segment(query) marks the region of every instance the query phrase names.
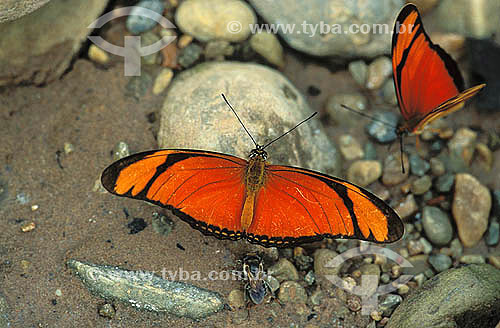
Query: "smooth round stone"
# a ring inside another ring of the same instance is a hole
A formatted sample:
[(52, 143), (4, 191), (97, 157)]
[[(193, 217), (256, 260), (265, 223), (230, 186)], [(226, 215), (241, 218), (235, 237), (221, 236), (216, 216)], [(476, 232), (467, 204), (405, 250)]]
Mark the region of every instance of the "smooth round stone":
[(364, 127), (368, 135), (378, 142), (383, 144), (393, 142), (397, 137), (395, 130), (397, 123), (398, 119), (395, 113), (389, 112), (378, 112), (373, 115), (374, 119)]
[(418, 206), (415, 200), (414, 194), (410, 194), (407, 196), (401, 201), (398, 204), (394, 209), (400, 217), (404, 219), (405, 218), (409, 217), (414, 214), (418, 211)]
[(410, 256), (419, 255), (417, 254), (423, 253), (423, 246), (420, 242), (419, 240), (410, 240), (408, 243), (408, 251)]
[(252, 49), (257, 53), (263, 57), (270, 63), (278, 67), (278, 68), (282, 68), (285, 66), (285, 62), (283, 48), (275, 34), (267, 32), (260, 32), (251, 36), (249, 43)]
[(453, 236), (453, 229), (448, 214), (436, 207), (427, 206), (423, 208), (422, 215), (422, 222), (423, 228), (428, 239), (434, 244), (440, 246), (447, 245), (451, 240)]
[(467, 128), (460, 128), (455, 134), (452, 139), (448, 142), (448, 146), (450, 150), (451, 155), (460, 158), (466, 166), (469, 166), (472, 160), (475, 148), (475, 145), (477, 137), (477, 133)]
[(226, 56), (231, 56), (234, 52), (234, 48), (228, 41), (222, 40), (215, 40), (207, 43), (204, 50), (205, 59), (216, 59), (223, 58)]
[(450, 268), (452, 264), (452, 259), (448, 256), (444, 254), (435, 254), (437, 255), (433, 255), (429, 256), (429, 262), (431, 265), (438, 273), (446, 270)]
[(194, 43), (192, 43), (187, 46), (186, 47), (181, 49), (178, 56), (178, 62), (182, 67), (186, 68), (190, 67), (199, 59), (203, 52), (203, 49), (198, 45)]
[(157, 76), (154, 81), (153, 87), (153, 91), (152, 89), (154, 95), (158, 95), (162, 93), (169, 85), (174, 75), (173, 71), (171, 68), (165, 67), (161, 69), (161, 70)]
[[(246, 158), (254, 146), (235, 116), (221, 97), (222, 92), (236, 111), (248, 130), (259, 144), (264, 144), (282, 135), (312, 113), (303, 96), (286, 78), (277, 71), (261, 65), (230, 62), (211, 62), (198, 65), (175, 76), (167, 92), (161, 114), (160, 129), (158, 135), (159, 146), (163, 148), (179, 148), (212, 150)], [(338, 175), (341, 165), (341, 157), (336, 148), (325, 135), (319, 121), (314, 118), (267, 148), (270, 163), (297, 166), (320, 171), (327, 174)]]
[(430, 165), (431, 171), (434, 176), (441, 176), (446, 173), (446, 169), (443, 162), (437, 158), (431, 158), (430, 161)]
[(361, 60), (356, 60), (358, 61), (353, 61), (348, 64), (348, 70), (351, 74), (354, 80), (361, 86), (365, 86), (366, 81), (368, 72), (368, 66), (365, 62)]
[(380, 178), (382, 171), (382, 167), (380, 161), (368, 160), (356, 160), (349, 168), (347, 174), (348, 180), (362, 187), (365, 187), (372, 183), (376, 181)]
[(139, 34), (150, 30), (158, 24), (156, 20), (140, 15), (140, 7), (148, 9), (162, 16), (163, 11), (165, 7), (163, 2), (159, 0), (144, 0), (138, 2), (131, 11), (127, 18), (126, 23), (126, 27), (131, 33), (135, 34)]
[(382, 181), (384, 185), (389, 186), (396, 185), (406, 180), (409, 174), (408, 169), (409, 168), (408, 163), (409, 163), (408, 158), (405, 153), (403, 156), (403, 163), (405, 168), (405, 172), (403, 174), (402, 169), (401, 158), (399, 153), (395, 154), (391, 154), (386, 157), (384, 161)]
[(238, 42), (247, 39), (251, 32), (250, 27), (256, 24), (256, 17), (254, 12), (250, 6), (243, 1), (237, 0), (187, 0), (182, 2), (177, 9), (176, 14), (176, 22), (178, 27), (185, 33), (191, 35), (197, 39), (204, 42), (216, 39), (234, 42)]
[(436, 180), (435, 185), (435, 189), (439, 192), (445, 193), (451, 191), (453, 185), (455, 180), (455, 176), (452, 174), (446, 174), (439, 176)]
[(299, 276), (298, 272), (293, 263), (288, 260), (282, 257), (277, 263), (268, 268), (268, 274), (274, 276), (278, 281), (293, 280), (298, 280)]
[(425, 175), (413, 181), (410, 188), (411, 192), (415, 195), (422, 195), (426, 193), (431, 187), (432, 185), (432, 181), (430, 177), (431, 176)]
[(430, 168), (430, 164), (419, 156), (413, 153), (409, 155), (410, 166), (410, 170), (413, 175), (422, 176), (427, 173)]
[(469, 264), (483, 264), (486, 262), (484, 257), (481, 255), (475, 254), (472, 254), (468, 255), (464, 255), (459, 258), (460, 263)]
[(359, 126), (359, 123), (362, 116), (346, 109), (340, 105), (344, 105), (353, 109), (358, 112), (365, 112), (368, 106), (368, 102), (366, 98), (363, 94), (358, 92), (352, 93), (336, 93), (328, 98), (326, 106), (326, 110), (332, 120), (337, 124), (344, 126), (350, 127), (354, 127)]
[(367, 79), (366, 84), (366, 88), (370, 90), (375, 90), (381, 88), (384, 83), (388, 77), (392, 75), (392, 61), (387, 57), (383, 56), (378, 58), (368, 65)]
[(338, 143), (340, 151), (346, 160), (353, 160), (358, 158), (362, 158), (364, 156), (364, 152), (363, 149), (357, 139), (350, 135), (342, 135), (339, 139)]
[(305, 289), (298, 283), (294, 281), (284, 281), (280, 286), (278, 297), (281, 302), (286, 303), (290, 303), (299, 304), (307, 302), (307, 294)]
[(452, 206), (452, 213), (456, 223), (459, 237), (465, 247), (472, 247), (481, 239), (488, 226), (488, 219), (492, 203), (491, 195), (489, 189), (480, 183), (476, 178), (469, 174), (465, 173), (456, 174), (455, 191)]
[(377, 151), (374, 145), (370, 142), (366, 142), (364, 148), (364, 155), (365, 153), (364, 159), (369, 160), (376, 160), (377, 158)]
[(236, 290), (231, 290), (227, 298), (228, 299), (228, 303), (231, 308), (236, 309), (243, 308), (245, 305), (245, 296), (243, 291), (238, 289), (234, 289)]
[(398, 102), (395, 90), (393, 79), (387, 79), (384, 84), (382, 88), (382, 93), (384, 101), (388, 104), (395, 106), (399, 103)]
[(499, 243), (500, 231), (500, 225), (496, 218), (492, 218), (488, 231), (486, 238), (486, 244), (489, 246), (494, 246), (498, 244)]
[[(403, 0), (355, 1), (345, 0), (278, 0), (274, 1), (264, 0), (250, 0), (251, 4), (268, 24), (288, 24), (295, 27), (295, 31), (291, 33), (279, 29), (280, 36), (294, 49), (316, 56), (339, 56), (343, 58), (355, 58), (366, 57), (370, 58), (389, 53), (392, 26), (396, 12), (401, 8), (404, 2)], [(350, 26), (362, 23), (372, 27), (374, 23), (388, 26), (387, 32), (374, 31), (370, 33), (348, 33)]]
[(433, 248), (432, 245), (426, 238), (422, 237), (418, 239), (423, 248), (423, 253), (425, 254), (429, 254), (431, 253)]
[(314, 254), (314, 271), (317, 276), (322, 276), (333, 275), (337, 276), (341, 268), (340, 267), (327, 267), (325, 266), (339, 254), (329, 249), (317, 249)]
[(400, 295), (391, 294), (387, 294), (384, 299), (380, 302), (379, 306), (379, 310), (382, 311), (384, 316), (390, 316), (396, 307), (401, 303), (403, 299)]

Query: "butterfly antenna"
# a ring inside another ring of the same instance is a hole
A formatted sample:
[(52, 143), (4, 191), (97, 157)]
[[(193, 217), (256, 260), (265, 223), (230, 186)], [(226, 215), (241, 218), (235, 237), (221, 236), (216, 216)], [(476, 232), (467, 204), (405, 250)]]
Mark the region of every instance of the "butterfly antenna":
[(400, 147), (401, 161), (402, 171), (403, 175), (405, 173), (404, 160), (404, 156), (403, 141), (403, 135), (400, 135), (399, 139), (400, 143)]
[(314, 112), (313, 114), (299, 123), (294, 127), (280, 136), (269, 142), (262, 147), (262, 149), (264, 149), (276, 141), (280, 139), (291, 132), (297, 128), (302, 124), (314, 117), (319, 112)]
[(257, 148), (258, 146), (258, 145), (253, 137), (247, 129), (238, 115), (234, 109), (231, 105), (226, 98), (224, 94), (221, 94), (221, 95), (226, 103), (235, 115), (242, 126), (251, 139), (255, 145)]
[(340, 106), (347, 110), (355, 113), (361, 116), (368, 118), (372, 120), (380, 123), (395, 129), (396, 127), (393, 125), (389, 123), (379, 119), (375, 118), (375, 117), (362, 112), (358, 111), (343, 104)]

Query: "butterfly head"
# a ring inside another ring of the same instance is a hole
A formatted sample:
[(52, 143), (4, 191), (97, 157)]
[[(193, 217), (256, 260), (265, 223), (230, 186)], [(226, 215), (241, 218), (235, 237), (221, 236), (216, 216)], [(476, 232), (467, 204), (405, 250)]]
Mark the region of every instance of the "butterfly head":
[(256, 148), (251, 151), (249, 157), (251, 159), (259, 158), (265, 161), (266, 160), (267, 160), (268, 155), (267, 153), (262, 146), (258, 145), (257, 144)]

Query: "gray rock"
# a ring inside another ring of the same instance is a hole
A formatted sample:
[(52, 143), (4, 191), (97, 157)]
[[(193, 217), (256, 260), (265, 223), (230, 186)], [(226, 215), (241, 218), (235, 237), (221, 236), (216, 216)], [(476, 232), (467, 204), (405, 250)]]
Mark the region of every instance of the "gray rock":
[(449, 270), (437, 275), (424, 283), (422, 288), (416, 290), (404, 300), (400, 306), (395, 310), (386, 326), (388, 328), (400, 328), (415, 327), (416, 322), (421, 327), (438, 327), (445, 328), (468, 327), (494, 327), (498, 322), (498, 310), (500, 306), (500, 271), (489, 265), (471, 265), (457, 269)]
[(387, 294), (384, 298), (380, 303), (379, 306), (379, 310), (382, 311), (384, 316), (389, 317), (397, 306), (403, 301), (402, 297), (398, 295), (392, 294)]
[(149, 18), (142, 15), (138, 15), (139, 11), (140, 11), (139, 7), (145, 8), (151, 10), (160, 15), (162, 15), (165, 7), (163, 2), (159, 0), (143, 0), (134, 5), (137, 8), (133, 8), (126, 20), (126, 27), (131, 33), (135, 34), (139, 34), (150, 30), (157, 25), (157, 21)]
[(434, 269), (438, 272), (441, 272), (446, 270), (450, 268), (452, 264), (452, 259), (448, 256), (444, 254), (435, 254), (437, 255), (433, 255), (429, 256), (429, 262)]
[(422, 195), (428, 191), (431, 187), (432, 185), (432, 181), (430, 177), (431, 176), (425, 175), (413, 181), (410, 188), (411, 192), (415, 195)]
[(190, 43), (189, 45), (184, 48), (181, 49), (178, 56), (178, 62), (182, 67), (187, 68), (192, 66), (200, 57), (203, 52), (203, 49), (198, 45), (194, 43)]
[(464, 255), (459, 258), (460, 263), (469, 264), (484, 264), (486, 261), (484, 256), (477, 254), (470, 254), (468, 255)]
[(472, 247), (481, 239), (488, 226), (488, 219), (492, 203), (491, 194), (487, 187), (481, 184), (476, 178), (469, 174), (462, 173), (456, 175), (455, 191), (452, 206), (452, 213), (456, 223), (459, 237), (465, 247)]
[[(88, 35), (93, 30), (86, 27), (101, 14), (107, 3), (106, 1), (96, 0), (83, 1), (79, 0), (68, 0), (66, 1), (52, 1), (30, 14), (16, 20), (0, 24), (0, 80), (0, 86), (21, 84), (34, 84), (38, 85), (51, 82), (59, 78), (66, 70)], [(25, 0), (19, 8), (27, 5)], [(33, 4), (33, 8), (39, 5)], [(64, 28), (56, 28), (64, 25)], [(5, 4), (1, 3), (0, 8)]]
[(349, 168), (347, 174), (348, 180), (362, 187), (365, 187), (379, 179), (382, 173), (382, 166), (379, 161), (369, 160), (356, 160)]
[(450, 192), (453, 186), (455, 180), (455, 176), (452, 174), (447, 173), (447, 174), (442, 175), (437, 178), (435, 184), (435, 188), (438, 192), (447, 193), (445, 192)]
[(421, 158), (416, 154), (412, 153), (409, 157), (410, 165), (410, 170), (413, 175), (422, 176), (427, 173), (427, 172), (430, 168), (430, 164), (426, 161)]
[(337, 276), (341, 268), (340, 267), (324, 267), (339, 254), (329, 249), (317, 249), (314, 254), (314, 271), (317, 277), (318, 276), (334, 275)]
[[(297, 32), (291, 33), (285, 33), (280, 29), (280, 36), (294, 49), (316, 56), (328, 56), (335, 55), (346, 58), (363, 57), (375, 57), (382, 54), (389, 53), (389, 48), (393, 21), (397, 12), (403, 4), (403, 0), (360, 1), (338, 0), (249, 0), (252, 5), (268, 24), (292, 24)], [(389, 27), (386, 33), (343, 33), (354, 24), (371, 26), (375, 23), (385, 24)], [(316, 27), (315, 34), (311, 30), (309, 24), (304, 31), (304, 22), (311, 24)]]
[[(169, 87), (161, 114), (161, 120), (158, 141), (161, 148), (185, 148), (213, 150), (246, 158), (253, 146), (249, 137), (245, 132), (234, 115), (222, 99), (221, 92), (225, 95), (257, 142), (264, 144), (284, 133), (312, 113), (303, 97), (295, 87), (277, 71), (261, 65), (226, 62), (213, 62), (199, 65), (176, 76)], [(335, 175), (339, 172), (341, 160), (339, 153), (322, 131), (319, 120), (313, 119), (267, 148), (270, 162), (298, 166), (316, 170)]]
[(403, 174), (402, 169), (401, 158), (399, 153), (394, 153), (387, 156), (384, 161), (382, 181), (384, 185), (389, 186), (396, 185), (406, 180), (409, 174), (408, 169), (408, 157), (403, 153), (403, 162), (406, 169)]
[(436, 207), (426, 206), (422, 212), (422, 222), (425, 233), (429, 240), (436, 245), (440, 246), (447, 245), (451, 240), (453, 236), (453, 229), (448, 214)]
[(368, 66), (365, 62), (361, 60), (356, 60), (358, 61), (353, 61), (348, 64), (348, 69), (351, 74), (353, 78), (359, 85), (364, 87), (366, 82), (368, 71)]
[(414, 214), (418, 211), (418, 206), (415, 200), (415, 198), (413, 194), (408, 194), (404, 199), (400, 201), (396, 207), (394, 208), (398, 215), (403, 219), (409, 217)]
[(378, 112), (373, 115), (374, 119), (364, 127), (368, 135), (380, 143), (389, 143), (394, 141), (397, 137), (395, 130), (397, 123), (398, 119), (395, 113), (389, 112)]
[(250, 6), (243, 1), (237, 0), (188, 0), (181, 2), (176, 12), (176, 22), (178, 27), (185, 33), (191, 35), (197, 39), (204, 42), (212, 40), (224, 40), (232, 42), (238, 42), (247, 39), (251, 32), (250, 27), (256, 23), (256, 17), (254, 12)]
[(292, 280), (298, 280), (299, 276), (298, 272), (294, 265), (288, 260), (282, 257), (279, 261), (270, 267), (268, 269), (267, 273), (275, 278), (279, 281)]
[(381, 56), (374, 60), (373, 62), (369, 64), (368, 69), (366, 85), (366, 89), (373, 90), (381, 88), (384, 83), (388, 77), (392, 75), (392, 63), (390, 59), (385, 56)]
[(163, 279), (149, 272), (124, 270), (117, 267), (91, 264), (71, 259), (66, 263), (82, 281), (90, 291), (107, 300), (115, 300), (131, 305), (136, 308), (156, 312), (164, 312), (181, 317), (188, 317), (196, 320), (209, 316), (223, 309), (225, 303), (223, 297), (215, 292), (185, 283)]
[(498, 218), (492, 218), (488, 231), (488, 233), (486, 237), (486, 244), (489, 246), (494, 246), (498, 244), (499, 243), (500, 231), (500, 225), (497, 219)]
[(430, 161), (430, 165), (432, 174), (435, 176), (441, 176), (446, 173), (446, 169), (443, 162), (437, 158), (431, 158)]
[(387, 79), (382, 88), (382, 92), (383, 98), (385, 103), (395, 106), (398, 104), (393, 79)]
[(270, 63), (278, 67), (278, 68), (282, 68), (285, 66), (285, 62), (283, 48), (280, 43), (276, 35), (268, 32), (261, 32), (253, 35), (250, 39), (250, 45), (255, 52), (259, 54), (263, 57)]
[(476, 141), (477, 137), (477, 133), (467, 128), (460, 128), (455, 134), (452, 139), (448, 142), (448, 146), (450, 150), (450, 155), (457, 158), (461, 159), (463, 163), (467, 166), (469, 166), (472, 160), (474, 154)]
[(348, 161), (364, 157), (364, 151), (360, 144), (356, 138), (348, 134), (340, 136), (338, 143), (340, 151), (344, 157)]

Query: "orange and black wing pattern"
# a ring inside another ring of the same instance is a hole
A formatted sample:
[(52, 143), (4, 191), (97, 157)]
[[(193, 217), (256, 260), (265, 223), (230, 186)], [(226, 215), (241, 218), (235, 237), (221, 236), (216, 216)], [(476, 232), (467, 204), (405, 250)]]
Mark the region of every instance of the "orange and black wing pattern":
[(243, 182), (247, 161), (233, 156), (213, 152), (193, 150), (153, 150), (132, 155), (116, 162), (106, 168), (101, 177), (102, 184), (108, 191), (116, 195), (144, 200), (172, 210), (174, 214), (190, 224), (194, 228), (208, 235), (213, 235), (221, 239), (229, 239), (236, 240), (243, 237), (240, 227), (240, 217), (245, 195), (245, 186)]
[(433, 43), (425, 31), (417, 8), (412, 4), (407, 4), (400, 12), (395, 23), (392, 42), (392, 59), (395, 89), (401, 113), (405, 121), (404, 126), (407, 132), (419, 133), (426, 123), (455, 111), (463, 106), (462, 102), (476, 94), (484, 85), (480, 85), (462, 92), (464, 85), (463, 79), (456, 63), (440, 46)]
[(247, 239), (267, 247), (272, 246), (285, 247), (320, 240), (324, 238), (350, 238), (364, 240), (379, 243), (390, 243), (398, 240), (403, 236), (404, 226), (401, 220), (394, 210), (383, 201), (369, 192), (346, 181), (305, 169), (286, 166), (268, 165), (266, 169), (266, 182), (257, 196), (253, 221), (247, 231)]

